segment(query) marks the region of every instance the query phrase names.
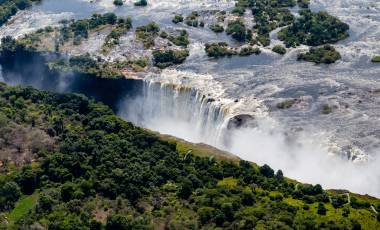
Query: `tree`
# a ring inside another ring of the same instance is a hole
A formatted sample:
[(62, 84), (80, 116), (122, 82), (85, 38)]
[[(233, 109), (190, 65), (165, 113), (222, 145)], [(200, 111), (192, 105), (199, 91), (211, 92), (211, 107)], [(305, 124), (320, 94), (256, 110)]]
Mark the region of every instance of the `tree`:
[(274, 171), (271, 167), (266, 164), (264, 164), (264, 165), (260, 167), (260, 171), (263, 176), (268, 177), (273, 177), (274, 175)]
[(319, 203), (318, 206), (317, 213), (320, 215), (326, 215), (327, 210), (324, 205), (323, 203)]
[(105, 18), (105, 22), (108, 24), (111, 24), (112, 25), (116, 23), (117, 22), (117, 18), (116, 14), (112, 13), (107, 13), (102, 16)]
[(178, 197), (185, 199), (190, 198), (188, 197), (192, 194), (193, 188), (193, 184), (189, 179), (185, 178), (184, 178), (182, 182), (178, 192), (177, 193)]
[(233, 204), (231, 203), (223, 203), (221, 206), (221, 210), (224, 215), (228, 221), (232, 221), (233, 219), (234, 211)]
[(160, 68), (165, 68), (172, 65), (179, 64), (183, 63), (189, 55), (189, 51), (187, 50), (174, 50), (160, 51), (158, 50), (153, 52), (154, 65)]
[(276, 173), (276, 178), (280, 180), (283, 180), (284, 178), (284, 176), (282, 170), (278, 170)]
[(211, 220), (211, 219), (214, 215), (215, 209), (211, 207), (202, 207), (200, 208), (199, 208), (197, 212), (199, 216), (199, 221), (200, 219), (201, 224), (205, 224)]
[(133, 4), (136, 6), (147, 6), (148, 2), (147, 4), (147, 0), (140, 0), (136, 2)]
[(3, 210), (1, 211), (12, 209), (14, 206), (15, 202), (17, 202), (21, 195), (20, 187), (14, 182), (8, 182), (1, 186), (0, 187), (0, 210)]
[(33, 193), (37, 186), (38, 180), (36, 173), (33, 171), (31, 167), (24, 167), (21, 174), (18, 176), (17, 181), (20, 187), (22, 192), (29, 195)]
[(272, 51), (281, 55), (284, 55), (286, 52), (286, 48), (280, 45), (277, 45), (273, 47), (272, 50)]
[(108, 216), (105, 228), (107, 230), (127, 230), (131, 229), (127, 217), (118, 214), (115, 214)]
[(61, 199), (66, 202), (72, 199), (74, 194), (75, 190), (74, 184), (70, 182), (66, 182), (61, 188)]
[(113, 3), (114, 5), (118, 6), (122, 6), (123, 4), (123, 0), (114, 0)]
[(235, 39), (242, 42), (246, 40), (247, 34), (247, 32), (244, 23), (240, 20), (236, 20), (229, 23), (227, 28), (226, 33), (230, 35)]

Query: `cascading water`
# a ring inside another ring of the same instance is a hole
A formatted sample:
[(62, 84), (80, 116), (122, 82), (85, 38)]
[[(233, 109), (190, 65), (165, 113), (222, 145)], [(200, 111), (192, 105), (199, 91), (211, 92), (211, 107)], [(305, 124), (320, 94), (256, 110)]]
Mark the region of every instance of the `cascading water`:
[(208, 97), (194, 89), (184, 87), (176, 86), (172, 84), (162, 84), (151, 81), (145, 81), (143, 94), (133, 98), (127, 98), (123, 103), (120, 109), (122, 116), (136, 124), (164, 133), (174, 135), (188, 140), (194, 142), (203, 142), (220, 147), (224, 146), (222, 135), (226, 125), (226, 120), (228, 120), (228, 110), (225, 106), (221, 106), (214, 103), (213, 99)]

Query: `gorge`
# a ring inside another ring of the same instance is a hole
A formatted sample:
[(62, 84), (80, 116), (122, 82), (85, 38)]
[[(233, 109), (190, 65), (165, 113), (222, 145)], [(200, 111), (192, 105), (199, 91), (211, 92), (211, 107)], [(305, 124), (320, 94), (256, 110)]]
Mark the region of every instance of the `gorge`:
[(72, 0), (0, 0), (0, 230), (67, 230), (230, 229), (365, 230), (380, 229), (380, 64), (380, 2), (372, 0)]
[[(240, 113), (238, 104), (248, 102), (236, 100), (215, 100), (219, 89), (214, 86), (213, 91), (208, 94), (170, 82), (171, 76), (178, 80), (182, 76), (180, 72), (170, 71), (166, 72), (168, 81), (155, 82), (153, 78), (149, 80), (108, 79), (72, 72), (60, 72), (49, 69), (45, 62), (55, 59), (55, 55), (41, 55), (27, 52), (17, 54), (11, 58), (1, 59), (1, 80), (12, 85), (23, 85), (51, 91), (81, 93), (107, 104), (118, 114), (124, 118), (136, 124), (161, 133), (173, 135), (195, 143), (202, 142), (236, 154), (243, 159), (263, 164), (269, 164), (275, 169), (282, 169), (288, 176), (304, 182), (319, 183), (328, 188), (335, 188), (350, 189), (351, 191), (379, 196), (380, 191), (378, 166), (379, 160), (374, 158), (362, 163), (357, 163), (345, 156), (334, 155), (332, 143), (322, 133), (314, 133), (310, 130), (294, 131), (290, 133), (284, 126), (267, 116), (267, 112), (259, 109), (259, 104), (254, 102), (249, 105), (255, 108), (256, 113), (245, 114)], [(186, 73), (185, 78), (190, 77)]]

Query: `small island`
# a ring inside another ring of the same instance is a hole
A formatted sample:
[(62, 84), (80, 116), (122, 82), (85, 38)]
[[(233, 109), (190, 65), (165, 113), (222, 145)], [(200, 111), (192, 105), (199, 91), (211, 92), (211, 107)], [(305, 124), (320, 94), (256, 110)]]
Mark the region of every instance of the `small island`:
[(310, 48), (309, 52), (305, 53), (302, 53), (298, 55), (298, 60), (308, 61), (309, 62), (313, 62), (317, 64), (322, 64), (320, 63), (326, 64), (330, 64), (334, 63), (338, 60), (342, 58), (339, 52), (335, 50), (334, 46), (329, 45), (325, 45), (320, 47)]
[(378, 56), (374, 56), (371, 60), (372, 63), (380, 63), (380, 55)]

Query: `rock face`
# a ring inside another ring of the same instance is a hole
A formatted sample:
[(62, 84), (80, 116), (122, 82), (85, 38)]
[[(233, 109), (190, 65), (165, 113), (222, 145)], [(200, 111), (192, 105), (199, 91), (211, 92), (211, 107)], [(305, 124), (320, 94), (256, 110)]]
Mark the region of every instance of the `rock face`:
[(230, 119), (227, 126), (227, 129), (234, 129), (245, 128), (249, 128), (257, 126), (257, 124), (253, 116), (251, 115), (243, 114), (239, 114), (241, 115), (237, 115), (231, 118)]

